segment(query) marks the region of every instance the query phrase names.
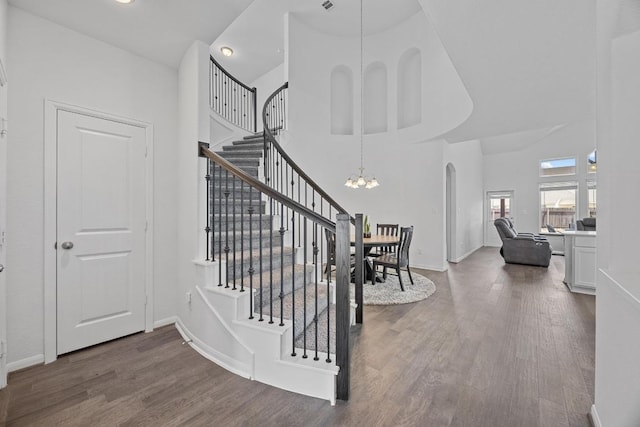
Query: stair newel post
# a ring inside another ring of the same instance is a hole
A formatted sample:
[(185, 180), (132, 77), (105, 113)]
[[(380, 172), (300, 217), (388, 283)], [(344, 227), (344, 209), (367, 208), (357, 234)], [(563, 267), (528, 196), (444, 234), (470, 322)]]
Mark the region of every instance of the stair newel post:
[(215, 234), (214, 230), (215, 224), (215, 212), (216, 214), (215, 197), (216, 192), (215, 189), (216, 184), (215, 173), (215, 163), (207, 158), (208, 164), (208, 172), (211, 178), (211, 179), (207, 201), (207, 205), (211, 207), (211, 215), (207, 217), (207, 220), (210, 221), (210, 249), (211, 253), (210, 257), (212, 262), (215, 262)]
[(295, 347), (295, 340), (296, 336), (295, 331), (295, 325), (296, 321), (295, 316), (295, 269), (296, 261), (295, 238), (296, 234), (295, 221), (295, 212), (291, 208), (291, 217), (292, 247), (292, 251), (291, 255), (292, 259), (292, 265), (291, 272), (292, 270), (291, 280), (292, 286), (291, 284), (292, 293), (291, 291), (292, 311), (291, 319), (292, 323), (292, 343), (293, 347), (292, 351), (291, 356), (296, 356)]
[(280, 292), (279, 296), (280, 302), (280, 322), (279, 326), (284, 326), (284, 314), (283, 310), (284, 294), (284, 237), (285, 233), (284, 222), (284, 206), (281, 202), (280, 207), (280, 227), (279, 231), (280, 235)]
[(253, 224), (253, 220), (252, 222), (254, 212), (252, 194), (252, 188), (253, 187), (249, 186), (249, 203), (250, 203), (248, 211), (249, 215), (249, 271), (248, 269), (249, 279), (250, 295), (249, 299), (250, 303), (250, 315), (249, 320), (254, 318), (253, 314), (254, 312), (253, 305), (254, 301), (253, 288), (253, 275), (254, 271), (253, 264), (253, 244), (252, 240)]
[(253, 131), (255, 132), (257, 129), (257, 88), (253, 87), (251, 90), (252, 94), (252, 103), (253, 123)]
[(364, 257), (363, 234), (363, 214), (360, 213), (355, 216), (356, 221), (355, 226), (355, 303), (357, 304), (356, 311), (356, 323), (361, 324), (363, 321), (363, 298), (364, 264), (365, 260)]
[(350, 277), (350, 216), (347, 214), (337, 214), (336, 229), (336, 281), (335, 285), (336, 295), (336, 363), (340, 368), (337, 378), (337, 398), (343, 400), (348, 400), (350, 389), (350, 350), (349, 339), (350, 317), (350, 291), (349, 287)]
[(303, 221), (304, 229), (303, 233), (305, 238), (303, 238), (304, 244), (303, 248), (304, 252), (303, 257), (303, 344), (303, 358), (307, 359), (307, 335), (306, 331), (307, 321), (307, 248), (307, 218), (305, 217)]
[(237, 178), (232, 176), (233, 181), (232, 185), (233, 195), (233, 224), (232, 228), (233, 238), (233, 274), (232, 272), (233, 280), (233, 285), (232, 289), (237, 291), (236, 282), (236, 221), (237, 217), (236, 206), (236, 182)]
[(226, 284), (225, 288), (229, 288), (229, 254), (230, 250), (229, 243), (229, 198), (230, 194), (229, 187), (229, 172), (225, 170), (225, 190), (224, 194), (225, 198), (225, 250), (224, 248), (225, 256), (225, 280)]
[(315, 355), (314, 360), (317, 361), (319, 360), (318, 353), (318, 283), (319, 279), (318, 275), (319, 271), (318, 258), (318, 224), (314, 222), (313, 229), (313, 245), (314, 279), (314, 294), (315, 310), (313, 322), (314, 322), (314, 333), (315, 351)]

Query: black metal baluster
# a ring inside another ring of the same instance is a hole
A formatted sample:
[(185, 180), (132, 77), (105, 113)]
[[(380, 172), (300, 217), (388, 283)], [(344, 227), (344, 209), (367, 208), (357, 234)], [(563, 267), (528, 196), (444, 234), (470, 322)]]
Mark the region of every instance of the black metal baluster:
[(254, 319), (253, 312), (254, 312), (253, 305), (253, 300), (254, 296), (253, 291), (253, 275), (254, 271), (253, 266), (253, 244), (251, 236), (252, 236), (253, 226), (252, 218), (254, 212), (252, 194), (252, 188), (253, 187), (249, 186), (249, 203), (250, 203), (248, 211), (249, 213), (249, 267), (248, 274), (249, 272), (250, 295), (249, 302), (250, 300), (250, 315), (249, 319)]
[(273, 200), (270, 196), (269, 201), (270, 201), (269, 230), (269, 249), (270, 255), (269, 267), (270, 271), (269, 290), (269, 301), (270, 307), (269, 311), (270, 317), (269, 324), (273, 324), (273, 261), (273, 222), (272, 224), (274, 207)]
[[(299, 175), (298, 176), (298, 196), (298, 203), (302, 202), (301, 201), (301, 185), (300, 187), (301, 179)], [(298, 214), (298, 229), (300, 229), (301, 225), (301, 216), (302, 215)], [(300, 237), (301, 233), (298, 233), (298, 247), (302, 246), (301, 245)]]
[(280, 219), (281, 222), (279, 231), (280, 235), (280, 296), (279, 294), (280, 302), (280, 322), (279, 326), (284, 326), (283, 308), (284, 294), (284, 236), (285, 232), (284, 223), (284, 204), (280, 203), (281, 212)]
[(222, 167), (218, 165), (219, 173), (219, 178), (218, 182), (219, 188), (219, 206), (220, 208), (218, 218), (218, 228), (217, 232), (218, 238), (218, 243), (219, 269), (218, 267), (219, 275), (219, 287), (223, 286), (222, 279), (222, 268), (221, 264), (222, 260), (222, 208), (222, 173)]
[(241, 269), (240, 267), (241, 279), (241, 283), (240, 292), (244, 292), (244, 236), (245, 238), (244, 231), (244, 218), (245, 220), (244, 201), (245, 197), (244, 192), (244, 181), (241, 181), (241, 187), (240, 191), (241, 195), (241, 206), (240, 211), (241, 209), (240, 220), (241, 228), (240, 235), (241, 233), (240, 242), (241, 247), (240, 250), (241, 257), (240, 261)]
[(206, 261), (210, 261), (210, 253), (209, 255), (210, 247), (210, 235), (211, 231), (210, 222), (211, 184), (210, 167), (211, 169), (211, 160), (207, 158), (206, 161), (206, 172), (205, 176), (206, 186), (206, 225), (205, 229), (206, 237)]
[(229, 176), (229, 172), (225, 170), (225, 190), (224, 194), (225, 198), (225, 250), (225, 280), (226, 284), (225, 288), (229, 288), (229, 253), (230, 249), (229, 244), (229, 196), (230, 194), (228, 182)]
[(295, 309), (295, 271), (296, 251), (293, 242), (295, 242), (296, 231), (295, 228), (295, 219), (293, 214), (294, 210), (291, 210), (292, 214), (291, 218), (292, 226), (291, 224), (292, 240), (292, 274), (291, 278), (292, 284), (292, 290), (291, 294), (292, 302), (292, 313), (291, 317), (292, 325), (292, 337), (293, 335), (292, 343), (293, 347), (292, 351), (291, 356), (296, 356), (295, 347)]
[(314, 320), (313, 318), (314, 326), (315, 353), (314, 361), (319, 361), (318, 352), (318, 289), (318, 274), (319, 270), (318, 259), (318, 224), (314, 222), (314, 239), (313, 246), (314, 268), (314, 273), (315, 283), (314, 287), (315, 295), (314, 299), (315, 307)]
[(211, 239), (210, 243), (211, 251), (211, 261), (215, 263), (215, 229), (215, 214), (216, 210), (215, 199), (215, 187), (216, 183), (215, 174), (215, 163), (208, 158), (208, 167), (209, 173), (211, 177), (211, 181), (209, 197), (207, 203), (211, 208), (211, 233), (210, 237)]
[(262, 243), (263, 235), (263, 212), (261, 198), (259, 198), (258, 205), (260, 222), (259, 223), (259, 254), (260, 258), (259, 263), (259, 284), (260, 288), (259, 295), (260, 302), (259, 315), (259, 321), (263, 321), (263, 258), (263, 241)]
[(236, 182), (237, 178), (233, 175), (233, 181), (232, 185), (233, 193), (233, 248), (233, 274), (232, 272), (233, 278), (233, 290), (237, 290), (236, 283), (236, 241), (237, 241), (236, 236), (236, 222), (237, 218), (236, 207)]
[[(330, 308), (330, 291), (331, 273), (330, 256), (328, 253), (327, 256), (327, 307)], [(329, 308), (327, 311), (327, 355), (326, 362), (331, 364), (330, 351), (330, 317), (331, 319), (330, 312)], [(335, 244), (333, 249), (335, 252)], [(336, 290), (334, 286), (334, 293)]]
[(304, 239), (303, 237), (304, 244), (303, 251), (304, 249), (303, 260), (303, 343), (304, 341), (303, 350), (303, 354), (302, 358), (307, 358), (307, 292), (307, 229), (307, 218), (305, 217), (303, 222), (304, 226)]

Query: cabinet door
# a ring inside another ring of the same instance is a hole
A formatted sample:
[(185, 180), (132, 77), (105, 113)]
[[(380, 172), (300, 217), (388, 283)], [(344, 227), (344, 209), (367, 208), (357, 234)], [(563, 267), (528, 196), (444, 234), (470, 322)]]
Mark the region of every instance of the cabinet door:
[(580, 287), (595, 289), (596, 281), (596, 249), (592, 247), (575, 247), (574, 252), (574, 263), (575, 267), (574, 278), (575, 279), (574, 284)]

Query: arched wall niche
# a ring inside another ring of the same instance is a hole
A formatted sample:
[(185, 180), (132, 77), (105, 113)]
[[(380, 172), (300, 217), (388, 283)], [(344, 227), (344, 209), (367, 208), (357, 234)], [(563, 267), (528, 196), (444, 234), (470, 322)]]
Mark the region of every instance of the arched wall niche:
[(351, 69), (344, 65), (339, 65), (333, 68), (330, 78), (330, 106), (331, 128), (331, 134), (338, 135), (353, 135), (354, 122), (353, 105), (353, 74)]
[(398, 99), (397, 117), (398, 129), (401, 129), (420, 124), (422, 120), (422, 68), (421, 53), (419, 49), (414, 47), (409, 49), (403, 53), (398, 62), (397, 84), (398, 92), (397, 91)]
[(367, 134), (386, 132), (388, 128), (388, 121), (387, 116), (388, 106), (387, 69), (385, 64), (379, 60), (369, 65), (364, 72), (364, 79), (363, 84), (364, 88), (363, 95), (364, 121), (364, 133)]

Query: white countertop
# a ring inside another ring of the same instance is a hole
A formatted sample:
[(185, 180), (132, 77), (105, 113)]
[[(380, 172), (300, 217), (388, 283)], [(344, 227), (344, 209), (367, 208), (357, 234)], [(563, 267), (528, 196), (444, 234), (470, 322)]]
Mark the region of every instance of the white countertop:
[(571, 236), (591, 236), (596, 237), (596, 231), (582, 231), (574, 230), (576, 231), (571, 230), (573, 231), (565, 231), (560, 234)]

